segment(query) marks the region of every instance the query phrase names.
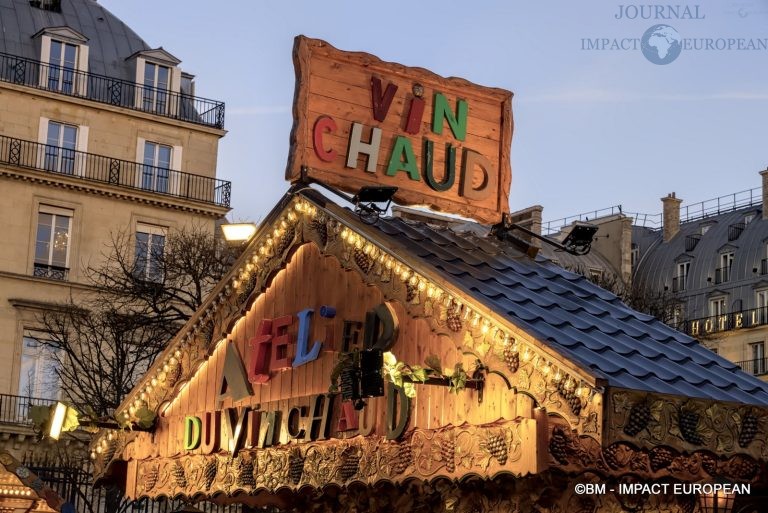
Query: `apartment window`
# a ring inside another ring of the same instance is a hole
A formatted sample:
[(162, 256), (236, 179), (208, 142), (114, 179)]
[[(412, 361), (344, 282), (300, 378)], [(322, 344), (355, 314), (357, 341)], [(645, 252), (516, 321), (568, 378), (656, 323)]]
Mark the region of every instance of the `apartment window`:
[(631, 246), (631, 267), (634, 269), (636, 266), (639, 259), (639, 247), (638, 245), (633, 243)]
[(157, 282), (162, 280), (163, 276), (163, 269), (162, 260), (164, 253), (164, 249), (166, 234), (166, 228), (147, 224), (138, 224), (135, 239), (135, 248), (134, 275), (138, 278), (147, 281), (152, 281)]
[(768, 323), (768, 290), (760, 290), (756, 292), (757, 319), (759, 324), (764, 324)]
[(23, 345), (19, 379), (18, 395), (22, 396), (46, 399), (58, 399), (61, 391), (61, 383), (58, 373), (58, 362), (53, 350), (42, 343), (37, 338), (24, 335), (23, 340)]
[(598, 283), (602, 280), (603, 274), (602, 270), (593, 268), (589, 268), (589, 279), (594, 283)]
[(73, 211), (50, 206), (41, 205), (38, 215), (38, 222), (35, 246), (34, 276), (63, 280), (68, 278), (70, 245)]
[(141, 180), (141, 188), (158, 192), (169, 193), (169, 170), (171, 166), (172, 151), (172, 147), (152, 142), (146, 141), (144, 147), (143, 165)]
[(681, 262), (677, 264), (676, 278), (673, 281), (673, 292), (683, 291), (686, 290), (686, 285), (687, 277), (689, 273), (690, 265), (690, 260), (685, 262)]
[(709, 313), (711, 317), (718, 317), (726, 314), (726, 297), (719, 297), (717, 298), (710, 299), (709, 304)]
[(750, 344), (750, 348), (752, 363), (752, 370), (755, 375), (761, 375), (766, 373), (765, 345), (764, 342), (758, 342)]
[(718, 269), (716, 269), (716, 283), (720, 283), (729, 281), (731, 276), (731, 270), (733, 262), (734, 256), (733, 252), (721, 253), (719, 259), (720, 264)]
[(75, 79), (77, 67), (77, 62), (78, 46), (53, 39), (50, 42), (50, 50), (48, 74), (48, 89), (62, 92), (66, 94), (73, 94), (75, 87)]
[(168, 93), (170, 82), (170, 69), (169, 67), (149, 62), (145, 62), (144, 72), (143, 95), (143, 110), (153, 112), (165, 113), (167, 111), (168, 99)]
[(46, 170), (56, 172), (67, 174), (73, 174), (75, 169), (75, 153), (77, 146), (77, 127), (72, 125), (65, 124), (48, 120), (44, 165)]

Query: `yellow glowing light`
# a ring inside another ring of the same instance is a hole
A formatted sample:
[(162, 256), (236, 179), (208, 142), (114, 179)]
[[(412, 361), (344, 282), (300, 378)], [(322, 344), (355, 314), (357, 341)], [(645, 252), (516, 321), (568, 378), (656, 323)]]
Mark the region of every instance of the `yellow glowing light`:
[(235, 224), (228, 224), (220, 225), (225, 239), (229, 242), (246, 242), (254, 235), (257, 229), (257, 225), (250, 223), (239, 223)]
[(67, 411), (67, 406), (61, 402), (57, 402), (49, 430), (49, 435), (53, 440), (58, 440), (61, 434), (63, 427)]

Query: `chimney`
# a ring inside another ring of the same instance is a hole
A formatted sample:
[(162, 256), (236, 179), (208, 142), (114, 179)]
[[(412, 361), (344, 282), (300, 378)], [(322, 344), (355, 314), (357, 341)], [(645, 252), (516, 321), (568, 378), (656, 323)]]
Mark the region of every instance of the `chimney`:
[(764, 219), (768, 218), (768, 168), (759, 172), (762, 178), (762, 218)]
[[(681, 199), (677, 199), (674, 192), (668, 195), (667, 197), (661, 198), (663, 205), (663, 241), (666, 242), (670, 241), (679, 231), (680, 227), (680, 207)], [(764, 176), (764, 182), (766, 179)]]

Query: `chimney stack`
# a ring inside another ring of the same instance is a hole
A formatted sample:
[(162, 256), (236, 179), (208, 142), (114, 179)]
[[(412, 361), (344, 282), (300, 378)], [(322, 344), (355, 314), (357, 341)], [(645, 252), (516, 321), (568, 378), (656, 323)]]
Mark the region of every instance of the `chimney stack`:
[(767, 220), (768, 216), (768, 168), (759, 172), (762, 178), (762, 218)]
[[(668, 197), (661, 198), (663, 205), (663, 241), (666, 242), (670, 241), (679, 231), (680, 227), (680, 207), (681, 199), (676, 198), (674, 191), (667, 196)], [(764, 189), (764, 199), (765, 197), (765, 187)], [(764, 175), (764, 184), (766, 179)]]

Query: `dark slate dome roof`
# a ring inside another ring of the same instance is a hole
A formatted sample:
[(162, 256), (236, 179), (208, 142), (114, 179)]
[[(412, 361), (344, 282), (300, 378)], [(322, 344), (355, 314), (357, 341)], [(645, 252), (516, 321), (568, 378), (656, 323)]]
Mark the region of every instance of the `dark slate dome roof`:
[(60, 0), (60, 13), (31, 6), (29, 0), (0, 0), (0, 24), (2, 28), (0, 35), (0, 52), (40, 61), (39, 43), (32, 37), (44, 28), (68, 27), (88, 37), (89, 57), (89, 72), (132, 81), (135, 75), (135, 67), (124, 60), (136, 52), (150, 49), (149, 45), (125, 24), (94, 0)]

